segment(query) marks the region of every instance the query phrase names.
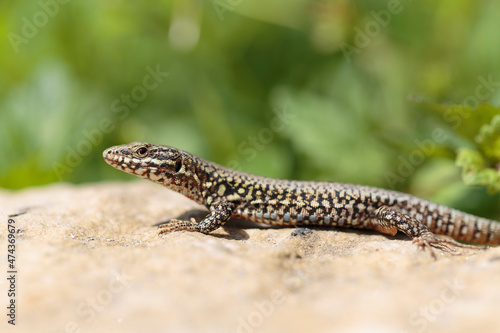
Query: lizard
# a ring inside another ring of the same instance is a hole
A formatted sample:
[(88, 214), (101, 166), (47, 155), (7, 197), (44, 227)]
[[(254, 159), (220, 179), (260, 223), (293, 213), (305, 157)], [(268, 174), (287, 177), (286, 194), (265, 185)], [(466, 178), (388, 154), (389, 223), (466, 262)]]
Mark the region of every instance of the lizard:
[[(305, 226), (344, 227), (373, 230), (393, 236), (399, 231), (412, 238), (419, 247), (429, 250), (434, 259), (433, 247), (448, 252), (456, 252), (456, 248), (487, 248), (457, 242), (487, 245), (500, 245), (500, 223), (489, 219), (479, 217), (405, 193), (368, 186), (334, 182), (321, 182), (277, 179), (260, 176), (231, 169), (173, 147), (142, 142), (133, 143), (111, 147), (102, 152), (105, 162), (117, 169), (160, 184), (189, 198), (208, 208), (209, 214), (201, 221), (172, 219), (166, 224), (160, 225), (159, 235), (175, 231), (190, 231), (208, 234), (222, 226), (232, 217), (255, 222), (278, 226)], [(453, 239), (441, 239), (435, 234), (448, 236)]]

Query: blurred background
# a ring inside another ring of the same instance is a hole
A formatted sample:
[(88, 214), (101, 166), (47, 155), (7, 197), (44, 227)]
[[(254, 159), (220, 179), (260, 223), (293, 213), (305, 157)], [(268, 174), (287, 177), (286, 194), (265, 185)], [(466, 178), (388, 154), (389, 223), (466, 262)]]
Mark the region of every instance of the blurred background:
[(359, 183), (407, 192), (480, 215), (499, 219), (499, 191), (500, 131), (500, 4), (495, 0), (398, 1), (338, 0), (235, 0), (117, 1), (19, 0), (0, 3), (0, 71), (0, 188), (15, 189), (58, 182), (83, 183), (117, 179), (130, 180), (134, 177), (109, 167), (102, 159), (102, 150), (112, 145), (141, 141), (175, 146), (229, 167), (271, 177)]

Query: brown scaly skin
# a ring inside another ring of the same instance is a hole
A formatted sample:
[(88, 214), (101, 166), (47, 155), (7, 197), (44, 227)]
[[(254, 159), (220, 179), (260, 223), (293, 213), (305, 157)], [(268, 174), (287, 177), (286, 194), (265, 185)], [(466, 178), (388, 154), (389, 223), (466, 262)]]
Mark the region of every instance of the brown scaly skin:
[(477, 244), (492, 245), (500, 245), (500, 223), (475, 216), (406, 194), (373, 187), (329, 182), (314, 182), (273, 179), (241, 172), (224, 167), (173, 147), (137, 142), (129, 144), (111, 147), (102, 153), (106, 162), (116, 168), (163, 185), (186, 196), (207, 207), (211, 213), (200, 222), (172, 220), (168, 224), (160, 226), (160, 234), (173, 231), (193, 231), (209, 233), (223, 225), (229, 218), (234, 217), (250, 221), (283, 226), (300, 226), (315, 225), (370, 229), (394, 236), (399, 230), (410, 237), (420, 246), (430, 249), (432, 254), (431, 246), (448, 251), (455, 251), (454, 247), (469, 248), (477, 248), (450, 240), (439, 239), (434, 234), (446, 235), (460, 241)]

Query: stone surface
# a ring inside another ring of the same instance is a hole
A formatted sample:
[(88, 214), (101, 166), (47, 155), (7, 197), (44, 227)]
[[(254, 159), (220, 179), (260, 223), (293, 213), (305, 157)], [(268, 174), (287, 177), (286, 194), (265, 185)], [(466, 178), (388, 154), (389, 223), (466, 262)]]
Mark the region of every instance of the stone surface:
[(200, 206), (181, 196), (157, 185), (140, 181), (129, 183), (106, 183), (83, 185), (53, 185), (16, 191), (0, 191), (0, 260), (3, 277), (7, 274), (7, 216), (26, 208), (26, 213), (13, 218), (19, 230), (16, 247), (17, 283), (17, 324), (15, 328), (6, 324), (7, 288), (6, 277), (0, 281), (2, 308), (1, 332), (164, 332), (455, 332), (500, 332), (500, 247), (457, 257), (437, 252), (438, 260), (433, 260), (428, 253), (418, 249), (405, 237), (388, 237), (372, 232), (341, 229), (313, 229), (312, 233), (302, 231), (293, 236), (294, 228), (271, 228), (235, 221), (211, 235), (181, 232), (159, 237), (154, 225), (185, 213), (200, 216)]

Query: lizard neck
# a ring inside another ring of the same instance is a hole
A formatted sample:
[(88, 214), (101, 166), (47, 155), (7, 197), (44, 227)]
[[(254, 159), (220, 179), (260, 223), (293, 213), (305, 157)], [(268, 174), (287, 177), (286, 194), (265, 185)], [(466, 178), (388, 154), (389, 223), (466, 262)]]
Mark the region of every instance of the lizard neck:
[(202, 171), (204, 168), (200, 168), (198, 159), (192, 154), (182, 151), (181, 156), (182, 160), (180, 169), (174, 173), (168, 171), (167, 169), (161, 170), (160, 175), (153, 177), (147, 177), (153, 182), (158, 183), (191, 199), (201, 204), (205, 204), (205, 201), (203, 197), (203, 185), (206, 177)]

